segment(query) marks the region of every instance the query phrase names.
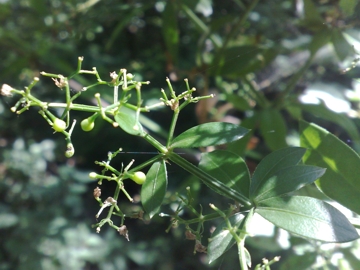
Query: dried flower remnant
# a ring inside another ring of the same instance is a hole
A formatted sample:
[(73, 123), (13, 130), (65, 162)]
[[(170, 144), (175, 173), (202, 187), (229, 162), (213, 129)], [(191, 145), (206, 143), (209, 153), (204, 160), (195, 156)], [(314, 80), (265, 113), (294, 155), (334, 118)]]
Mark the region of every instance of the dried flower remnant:
[(111, 82), (113, 83), (117, 80), (118, 76), (118, 74), (114, 71), (110, 73), (110, 76), (112, 80)]
[(207, 253), (207, 248), (201, 244), (202, 243), (198, 240), (196, 240), (195, 248), (196, 252)]
[(60, 75), (58, 75), (58, 79), (56, 79), (52, 78), (52, 79), (55, 83), (56, 86), (62, 89), (63, 88), (67, 85), (67, 81), (66, 81), (64, 76)]
[(96, 199), (100, 197), (101, 195), (101, 189), (98, 187), (97, 186), (94, 190), (93, 194)]
[(122, 225), (118, 230), (119, 234), (123, 236), (128, 240), (126, 241), (129, 241), (129, 237), (127, 227), (124, 225)]
[(185, 236), (187, 240), (195, 240), (196, 239), (196, 235), (194, 234), (189, 230), (188, 230), (186, 231), (185, 232)]

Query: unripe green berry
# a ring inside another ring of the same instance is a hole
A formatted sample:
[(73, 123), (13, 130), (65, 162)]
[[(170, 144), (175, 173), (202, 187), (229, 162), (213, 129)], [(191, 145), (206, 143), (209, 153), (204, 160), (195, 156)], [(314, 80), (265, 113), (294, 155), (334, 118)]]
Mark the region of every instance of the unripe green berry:
[(136, 172), (132, 175), (130, 175), (130, 179), (131, 179), (136, 183), (140, 185), (141, 185), (145, 182), (146, 178), (146, 176), (143, 172), (139, 171)]
[(85, 118), (87, 119), (82, 120), (81, 125), (82, 130), (87, 132), (92, 130), (94, 127), (94, 121), (91, 121), (90, 118)]
[(61, 132), (65, 130), (66, 128), (66, 123), (62, 120), (58, 118), (55, 118), (53, 122), (53, 129), (58, 132)]

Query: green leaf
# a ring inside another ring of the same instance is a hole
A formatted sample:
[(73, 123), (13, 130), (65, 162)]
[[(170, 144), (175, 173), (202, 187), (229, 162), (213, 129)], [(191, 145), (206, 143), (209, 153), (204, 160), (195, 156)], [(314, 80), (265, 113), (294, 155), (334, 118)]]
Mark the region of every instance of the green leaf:
[(167, 188), (167, 178), (166, 165), (164, 160), (156, 162), (152, 165), (147, 174), (146, 180), (142, 186), (141, 193), (141, 201), (145, 211), (149, 214), (150, 218), (159, 212), (161, 206), (165, 196)]
[(320, 200), (308, 197), (296, 196), (285, 196), (281, 197), (277, 197), (262, 201), (256, 208), (256, 212), (269, 221), (277, 226), (297, 235), (307, 238), (328, 242), (348, 242), (359, 238), (359, 236), (355, 229), (343, 214), (338, 210), (332, 206)]
[(222, 122), (213, 122), (199, 125), (189, 129), (178, 136), (171, 142), (170, 148), (185, 148), (204, 147), (223, 144), (238, 140), (242, 137), (249, 132), (249, 130), (234, 124)]
[(296, 107), (300, 108), (304, 111), (308, 112), (318, 117), (332, 122), (342, 127), (351, 137), (354, 141), (359, 141), (360, 137), (356, 126), (353, 121), (351, 121), (347, 115), (348, 114), (342, 113), (337, 113), (327, 108), (325, 104), (321, 103), (322, 104), (300, 104), (296, 105)]
[(317, 10), (315, 5), (314, 4), (312, 0), (304, 0), (304, 12), (305, 18), (306, 20), (310, 20), (314, 22), (323, 22), (323, 20), (321, 16)]
[(332, 42), (335, 49), (335, 51), (339, 59), (342, 61), (349, 55), (352, 54), (356, 53), (355, 52), (353, 48), (345, 38), (341, 31), (338, 29), (332, 29)]
[(249, 196), (250, 176), (247, 166), (244, 160), (239, 156), (231, 152), (223, 150), (216, 150), (209, 153), (203, 153), (200, 160), (199, 167), (223, 183), (230, 188), (235, 190), (241, 193), (247, 197)]
[(166, 47), (168, 52), (171, 57), (173, 64), (177, 64), (178, 54), (179, 35), (178, 28), (177, 13), (173, 1), (168, 1), (167, 3), (166, 1), (166, 6), (164, 11), (162, 15), (163, 21), (162, 29), (163, 31), (163, 39), (164, 37)]
[(238, 46), (225, 49), (222, 56), (218, 56), (218, 62), (211, 65), (218, 67), (208, 71), (213, 75), (234, 75), (238, 77), (250, 73), (254, 72), (266, 66), (275, 58), (277, 54), (276, 50), (272, 48), (266, 49), (261, 48), (257, 46), (244, 45), (242, 46)]
[(301, 146), (305, 147), (309, 149), (304, 158), (304, 163), (326, 168), (328, 169), (322, 178), (316, 181), (316, 185), (328, 196), (360, 215), (360, 205), (359, 201), (360, 195), (360, 183), (359, 179), (360, 171), (360, 157), (355, 151), (335, 136), (324, 129), (316, 125), (301, 121), (300, 124), (300, 138)]
[(258, 203), (269, 198), (281, 196), (290, 192), (292, 192), (301, 188), (305, 185), (313, 182), (324, 174), (326, 169), (320, 168), (315, 166), (299, 165), (291, 166), (278, 171), (269, 178), (262, 181), (252, 195), (255, 197), (254, 201)]
[(304, 7), (304, 19), (299, 23), (302, 25), (313, 31), (319, 31), (324, 29), (325, 28), (324, 23), (324, 21), (317, 9), (312, 0), (305, 0), (303, 1)]
[(265, 157), (258, 165), (254, 173), (251, 181), (250, 190), (250, 197), (253, 198), (256, 196), (258, 190), (262, 184), (264, 182), (271, 177), (277, 172), (287, 167), (293, 166), (298, 164), (301, 160), (306, 151), (306, 149), (298, 147), (289, 147), (287, 148), (281, 149), (273, 152)]
[(343, 12), (348, 16), (354, 15), (353, 14), (356, 9), (355, 10), (356, 5), (358, 2), (358, 0), (340, 0), (339, 5)]
[(119, 125), (121, 129), (122, 129), (126, 132), (132, 135), (136, 135), (140, 136), (143, 134), (143, 130), (142, 126), (139, 121), (136, 120), (136, 113), (135, 111), (124, 108), (122, 108), (114, 117), (116, 121)]
[[(223, 254), (235, 244), (235, 241), (228, 228), (226, 221), (223, 221), (216, 229), (212, 234), (211, 238), (209, 240), (208, 248), (207, 250), (209, 258), (209, 263), (213, 262)], [(229, 220), (233, 229), (236, 230), (239, 228), (244, 218), (243, 214), (238, 213), (229, 218)]]
[(238, 94), (231, 93), (231, 94), (226, 95), (226, 100), (231, 103), (232, 103), (235, 108), (241, 111), (250, 110), (251, 108), (251, 107), (248, 100), (242, 96), (241, 96)]
[(309, 49), (312, 55), (315, 55), (319, 49), (326, 45), (326, 44), (330, 42), (332, 35), (332, 31), (329, 29), (322, 29), (322, 30), (318, 32), (314, 35), (312, 40), (309, 45)]
[(272, 150), (276, 150), (287, 146), (286, 139), (286, 126), (283, 118), (281, 114), (278, 110), (274, 109), (266, 109), (261, 112), (260, 117), (260, 130), (263, 137), (268, 147)]

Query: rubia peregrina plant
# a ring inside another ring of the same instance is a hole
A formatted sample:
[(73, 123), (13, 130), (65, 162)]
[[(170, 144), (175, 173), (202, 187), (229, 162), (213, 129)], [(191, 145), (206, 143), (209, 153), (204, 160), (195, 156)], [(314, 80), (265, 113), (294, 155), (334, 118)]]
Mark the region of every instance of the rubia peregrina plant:
[[(248, 133), (247, 129), (235, 124), (216, 122), (203, 124), (190, 128), (174, 138), (179, 113), (188, 105), (213, 96), (193, 97), (194, 88), (190, 88), (186, 79), (186, 92), (178, 94), (173, 89), (169, 79), (166, 79), (170, 94), (166, 94), (165, 90), (161, 90), (159, 103), (152, 106), (142, 106), (141, 88), (150, 82), (139, 82), (124, 69), (110, 73), (110, 82), (101, 79), (96, 69), (82, 70), (83, 57), (79, 57), (77, 70), (68, 77), (61, 75), (40, 72), (43, 76), (52, 78), (58, 88), (64, 89), (65, 99), (64, 103), (44, 102), (32, 95), (31, 90), (40, 79), (35, 78), (31, 84), (22, 91), (4, 84), (0, 92), (6, 96), (17, 94), (22, 98), (10, 109), (20, 115), (31, 107), (38, 107), (40, 114), (56, 132), (64, 134), (67, 145), (66, 156), (71, 157), (75, 151), (71, 139), (72, 132), (76, 126), (76, 121), (71, 121), (71, 111), (76, 110), (92, 114), (83, 119), (80, 125), (83, 130), (89, 132), (94, 128), (96, 118), (99, 117), (110, 123), (114, 128), (119, 128), (131, 135), (140, 137), (149, 143), (158, 151), (157, 155), (133, 168), (134, 160), (119, 169), (110, 165), (111, 161), (122, 149), (109, 153), (106, 161), (95, 162), (103, 168), (100, 174), (92, 172), (88, 175), (101, 185), (104, 180), (117, 182), (113, 196), (102, 200), (100, 187), (94, 189), (94, 197), (99, 203), (100, 207), (95, 218), (99, 219), (104, 209), (108, 208), (107, 216), (93, 225), (99, 233), (103, 224), (109, 224), (129, 241), (129, 234), (125, 222), (126, 214), (119, 208), (118, 201), (120, 194), (124, 194), (129, 201), (134, 202), (131, 196), (126, 190), (126, 181), (132, 180), (141, 186), (141, 201), (145, 212), (150, 218), (159, 213), (166, 193), (168, 180), (167, 163), (174, 163), (198, 178), (211, 189), (222, 196), (234, 201), (228, 209), (220, 209), (209, 201), (212, 213), (204, 215), (201, 207), (199, 212), (194, 206), (190, 188), (187, 188), (186, 195), (177, 194), (179, 201), (177, 209), (171, 213), (160, 213), (164, 217), (171, 217), (171, 224), (183, 224), (186, 229), (186, 238), (195, 241), (194, 252), (208, 252), (210, 263), (218, 258), (236, 243), (238, 249), (240, 269), (247, 269), (251, 264), (251, 257), (245, 246), (245, 240), (249, 236), (254, 215), (258, 214), (274, 224), (296, 235), (311, 239), (327, 242), (344, 242), (351, 241), (359, 237), (354, 227), (341, 212), (329, 204), (319, 199), (296, 195), (296, 191), (306, 185), (311, 184), (324, 175), (325, 171), (324, 167), (331, 170), (325, 163), (321, 167), (303, 164), (301, 160), (308, 160), (317, 150), (306, 135), (313, 135), (315, 127), (303, 127), (305, 136), (302, 140), (308, 148), (314, 148), (310, 154), (305, 148), (297, 147), (280, 149), (270, 154), (260, 162), (252, 177), (243, 158), (234, 153), (224, 150), (218, 150), (203, 153), (197, 167), (173, 151), (178, 148), (189, 148), (222, 145), (238, 140)], [(139, 119), (140, 113), (147, 112), (157, 106), (168, 106), (173, 115), (166, 144), (161, 143), (145, 131)], [(98, 105), (85, 105), (74, 102), (84, 91), (99, 85), (106, 85), (114, 89), (112, 104), (104, 106), (99, 93), (94, 94)], [(68, 80), (79, 74), (95, 76), (97, 82), (84, 88), (79, 92), (71, 96)], [(223, 221), (212, 234), (207, 248), (202, 243), (204, 223), (220, 217)], [(278, 256), (272, 260), (264, 260), (262, 265), (257, 265), (255, 269), (269, 269), (271, 264), (279, 260)], [(196, 217), (185, 221), (181, 215), (184, 209)], [(56, 108), (64, 109), (60, 116), (55, 116), (50, 110)], [(130, 96), (134, 91), (136, 96), (135, 104), (130, 103)], [(120, 223), (113, 222), (114, 216), (120, 217)], [(339, 149), (343, 147), (341, 143), (332, 141)], [(134, 216), (143, 219), (142, 211)], [(145, 176), (143, 171), (150, 166)]]

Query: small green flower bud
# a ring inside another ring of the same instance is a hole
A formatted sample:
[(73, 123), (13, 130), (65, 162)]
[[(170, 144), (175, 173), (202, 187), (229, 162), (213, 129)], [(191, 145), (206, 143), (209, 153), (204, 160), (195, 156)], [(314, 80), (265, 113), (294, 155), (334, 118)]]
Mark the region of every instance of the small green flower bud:
[(94, 172), (90, 172), (89, 175), (90, 178), (93, 179), (97, 179), (98, 174)]
[(132, 80), (135, 76), (131, 73), (127, 73), (126, 75), (126, 79), (128, 80)]

